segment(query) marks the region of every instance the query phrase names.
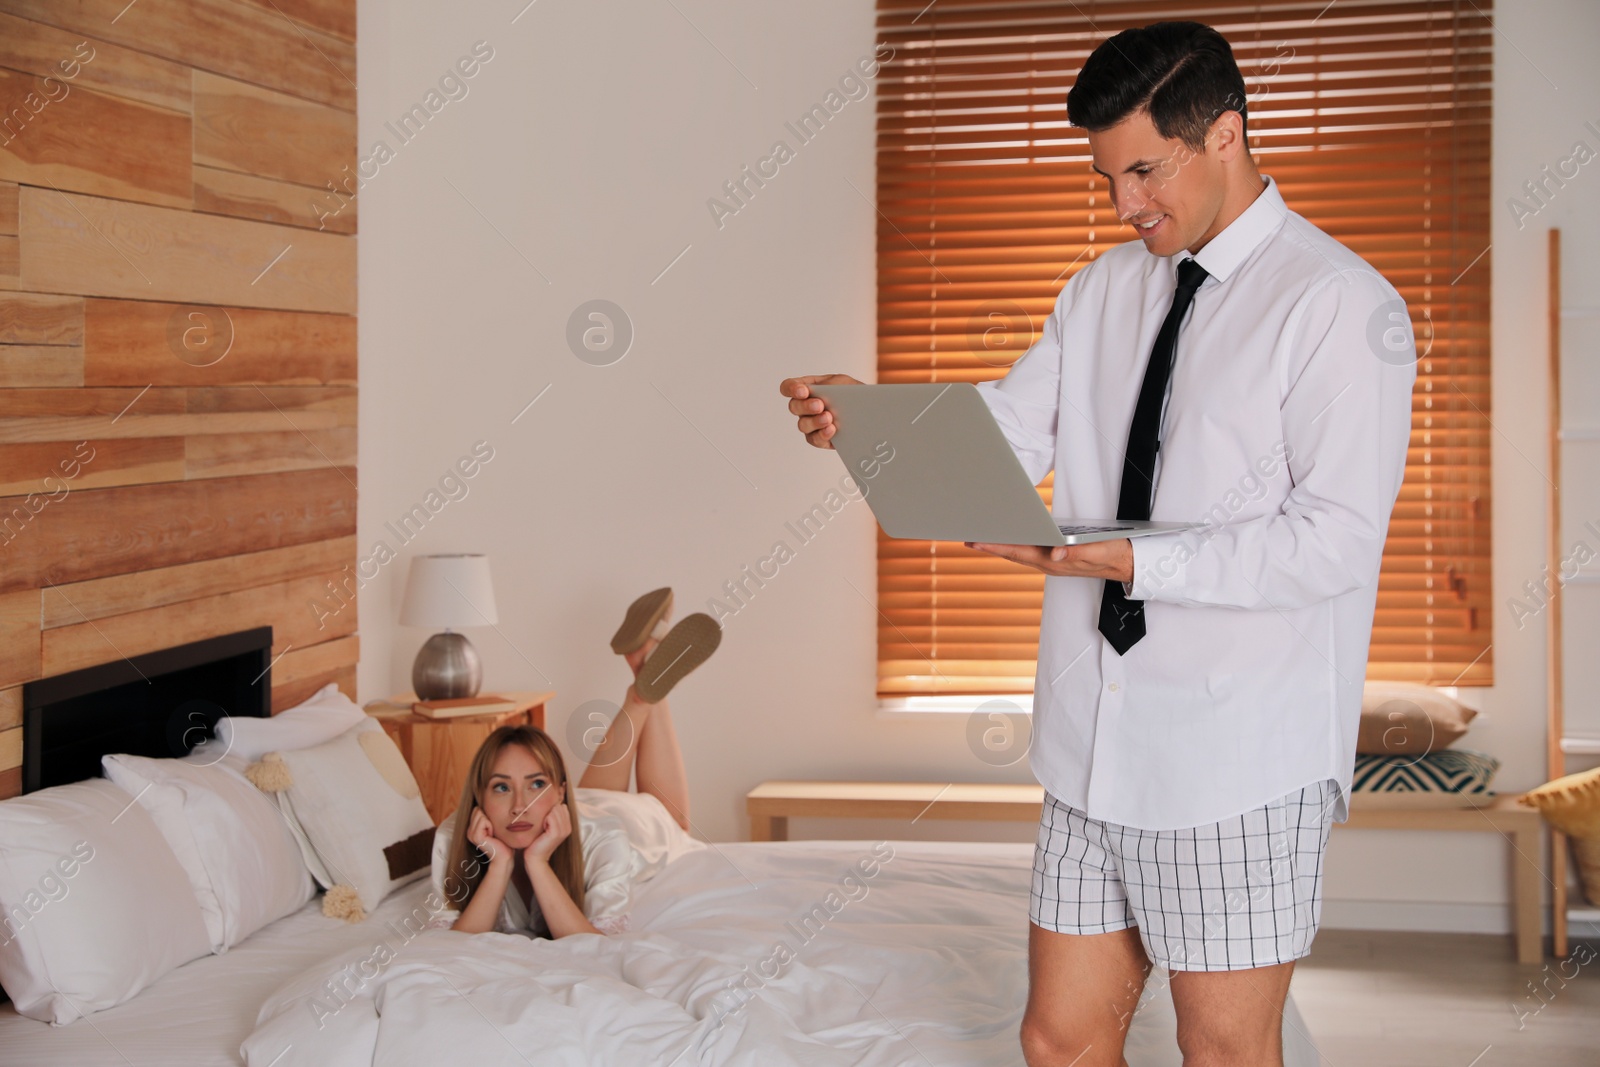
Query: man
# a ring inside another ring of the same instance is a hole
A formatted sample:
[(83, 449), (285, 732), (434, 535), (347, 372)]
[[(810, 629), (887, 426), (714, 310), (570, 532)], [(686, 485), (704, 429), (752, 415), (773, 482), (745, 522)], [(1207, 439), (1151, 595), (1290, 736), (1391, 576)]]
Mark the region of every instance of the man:
[[(1168, 972), (1187, 1067), (1282, 1064), (1282, 1014), (1294, 961), (1307, 954), (1319, 919), (1322, 860), (1332, 820), (1344, 821), (1380, 562), (1408, 446), (1415, 353), (1403, 304), (1394, 289), (1359, 257), (1286, 207), (1275, 183), (1259, 174), (1246, 146), (1245, 86), (1226, 40), (1205, 25), (1172, 21), (1120, 33), (1094, 50), (1067, 97), (1069, 121), (1086, 132), (1096, 172), (1109, 183), (1114, 209), (1139, 237), (1090, 262), (1062, 290), (1038, 342), (982, 395), (1024, 466), (1037, 481), (1055, 469), (1054, 510), (1060, 518), (1146, 518), (1203, 522), (1193, 530), (1069, 547), (973, 545), (1047, 574), (1036, 684), (1032, 768), (1046, 790), (1030, 900), (1030, 994), (1020, 1036), (1029, 1065), (1120, 1065), (1126, 1027), (1152, 966)], [(853, 380), (830, 375), (789, 379), (780, 387), (810, 444), (828, 448), (836, 425), (811, 384)]]

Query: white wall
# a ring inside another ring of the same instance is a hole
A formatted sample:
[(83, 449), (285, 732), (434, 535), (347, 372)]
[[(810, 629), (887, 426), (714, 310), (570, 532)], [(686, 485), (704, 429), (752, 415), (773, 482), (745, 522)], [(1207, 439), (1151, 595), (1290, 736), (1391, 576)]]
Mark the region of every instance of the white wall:
[[(678, 590), (679, 615), (698, 609), (787, 534), (784, 524), (815, 505), (843, 472), (835, 457), (802, 446), (775, 390), (782, 376), (835, 369), (869, 378), (874, 360), (873, 101), (851, 102), (720, 230), (705, 202), (779, 138), (874, 46), (872, 5), (864, 0), (756, 6), (711, 0), (597, 0), (575, 5), (502, 0), (468, 11), (394, 0), (360, 5), (360, 141), (366, 153), (381, 137), (395, 152), (361, 191), (361, 542), (399, 550), (362, 591), (362, 697), (406, 689), (412, 655), (427, 634), (395, 625), (407, 556), (429, 552), (482, 550), (492, 557), (502, 623), (472, 635), (485, 660), (487, 688), (555, 688), (550, 729), (569, 751), (567, 720), (587, 700), (619, 700), (629, 675), (606, 644), (630, 598), (661, 583)], [(711, 840), (745, 837), (742, 794), (761, 779), (789, 777), (1029, 781), (1026, 765), (992, 769), (969, 750), (963, 717), (890, 721), (875, 714), (873, 606), (873, 524), (861, 504), (850, 504), (728, 623), (721, 651), (672, 698), (692, 784), (694, 829)], [(1600, 27), (1592, 4), (1501, 3), (1498, 23), (1519, 48), (1497, 53), (1497, 104), (1518, 117), (1496, 123), (1496, 195), (1495, 276), (1496, 580), (1502, 592), (1540, 571), (1543, 482), (1521, 456), (1543, 465), (1543, 234), (1546, 222), (1568, 226), (1571, 290), (1595, 285), (1595, 205), (1600, 176), (1586, 171), (1522, 233), (1507, 223), (1505, 192), (1566, 153), (1587, 118), (1600, 119), (1595, 67), (1581, 47)], [(1328, 919), (1501, 928), (1505, 851), (1493, 841), (1401, 841), (1352, 830), (1335, 840)], [(1498, 687), (1480, 696), (1491, 716), (1472, 741), (1502, 756), (1507, 789), (1542, 781), (1543, 629), (1514, 633), (1504, 612), (1496, 621)], [(570, 313), (596, 297), (620, 304), (636, 329), (628, 355), (604, 368), (579, 361), (564, 340)], [(481, 439), (495, 456), (406, 546), (386, 529)], [(410, 144), (385, 129), (480, 40), (495, 53)], [(797, 824), (797, 834), (917, 837), (947, 834), (1031, 841), (1029, 826), (817, 823)]]

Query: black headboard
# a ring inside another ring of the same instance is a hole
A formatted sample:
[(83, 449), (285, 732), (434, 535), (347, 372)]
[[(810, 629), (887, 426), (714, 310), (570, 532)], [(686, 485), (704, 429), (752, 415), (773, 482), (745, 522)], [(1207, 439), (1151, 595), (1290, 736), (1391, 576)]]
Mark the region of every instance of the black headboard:
[(22, 791), (26, 793), (101, 775), (100, 757), (109, 753), (127, 753), (157, 758), (180, 757), (210, 735), (220, 716), (270, 716), (272, 627), (261, 627), (120, 660), (23, 685), (24, 742)]

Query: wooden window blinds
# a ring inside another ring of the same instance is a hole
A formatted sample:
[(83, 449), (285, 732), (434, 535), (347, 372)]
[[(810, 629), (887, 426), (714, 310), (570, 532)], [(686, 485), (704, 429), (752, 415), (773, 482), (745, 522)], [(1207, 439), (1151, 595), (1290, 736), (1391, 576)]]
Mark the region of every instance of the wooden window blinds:
[[(878, 38), (895, 49), (878, 78), (877, 180), (878, 380), (882, 382), (975, 382), (998, 377), (1035, 341), (1062, 285), (1102, 251), (1133, 238), (1111, 210), (1105, 185), (1092, 173), (1085, 135), (1066, 123), (1065, 94), (1092, 48), (1119, 30), (1175, 17), (1206, 22), (1228, 38), (1247, 82), (1249, 144), (1262, 171), (1276, 179), (1289, 206), (1376, 266), (1408, 304), (1420, 357), (1405, 481), (1392, 519), (1379, 584), (1369, 676), (1450, 685), (1492, 685), (1489, 486), (1490, 0), (1415, 2), (1108, 3), (878, 0)], [(956, 544), (887, 539), (878, 533), (879, 696), (1031, 693), (1044, 577)]]

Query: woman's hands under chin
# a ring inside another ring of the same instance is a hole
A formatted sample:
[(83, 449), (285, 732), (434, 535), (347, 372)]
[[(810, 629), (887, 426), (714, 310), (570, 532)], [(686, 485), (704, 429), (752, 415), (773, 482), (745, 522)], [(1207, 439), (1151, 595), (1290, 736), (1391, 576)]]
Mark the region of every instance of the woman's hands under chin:
[(557, 803), (547, 815), (540, 835), (531, 842), (524, 853), (523, 859), (530, 872), (535, 864), (547, 864), (557, 847), (571, 835), (572, 830), (571, 817), (566, 803)]
[(598, 929), (590, 922), (551, 867), (549, 860), (556, 848), (572, 834), (572, 817), (565, 802), (560, 802), (547, 813), (541, 832), (529, 845), (523, 854), (523, 865), (552, 937), (559, 938), (576, 933), (599, 933)]
[(514, 858), (514, 851), (494, 836), (492, 823), (480, 808), (474, 807), (470, 817), (467, 833), (468, 840), (488, 857), (490, 868), (499, 868), (509, 865)]

